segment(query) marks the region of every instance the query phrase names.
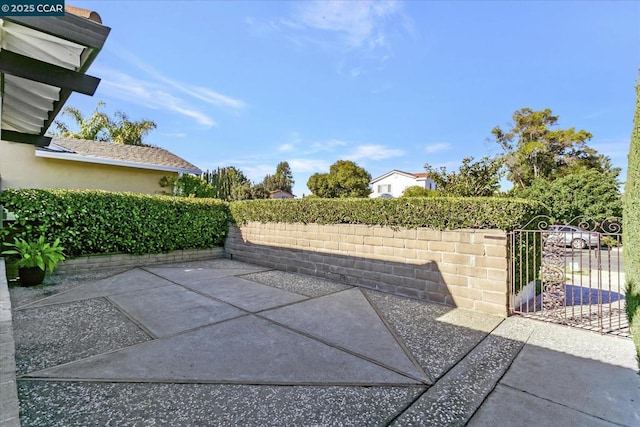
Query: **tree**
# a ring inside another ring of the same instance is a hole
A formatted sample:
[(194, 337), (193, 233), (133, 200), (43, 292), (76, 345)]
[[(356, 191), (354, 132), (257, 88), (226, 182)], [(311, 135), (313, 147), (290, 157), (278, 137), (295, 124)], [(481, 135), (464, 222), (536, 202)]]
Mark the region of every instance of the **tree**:
[(592, 169), (583, 172), (569, 175), (553, 180), (537, 177), (528, 188), (513, 190), (512, 195), (539, 201), (545, 204), (550, 208), (552, 217), (559, 223), (567, 223), (578, 217), (584, 217), (596, 221), (600, 221), (610, 218), (622, 216), (622, 203), (618, 187), (618, 181), (613, 174)]
[(110, 137), (106, 129), (107, 124), (109, 120), (107, 115), (98, 109), (104, 106), (104, 102), (100, 101), (91, 116), (87, 118), (76, 108), (68, 106), (63, 109), (62, 116), (68, 116), (74, 121), (78, 128), (77, 132), (72, 132), (64, 122), (55, 121), (59, 136), (68, 138), (92, 140), (97, 141), (109, 141)]
[(295, 182), (293, 178), (291, 170), (289, 165), (286, 161), (278, 164), (277, 166), (275, 175), (266, 175), (262, 183), (267, 192), (278, 190), (286, 191), (287, 192), (292, 193), (292, 187)]
[(465, 157), (458, 172), (448, 172), (446, 168), (442, 166), (438, 171), (428, 164), (425, 164), (425, 168), (429, 174), (430, 179), (436, 184), (436, 190), (443, 195), (461, 197), (484, 196), (491, 196), (497, 193), (500, 186), (499, 182), (502, 175), (502, 161), (498, 158), (484, 157), (479, 161), (473, 163), (474, 157)]
[(433, 197), (438, 196), (438, 192), (435, 190), (425, 188), (421, 186), (416, 185), (412, 186), (406, 188), (403, 192), (401, 197)]
[(156, 128), (156, 124), (151, 120), (131, 121), (126, 114), (120, 111), (115, 112), (112, 118), (99, 109), (105, 106), (104, 102), (100, 101), (91, 116), (87, 118), (76, 108), (68, 106), (63, 109), (62, 116), (69, 116), (74, 122), (78, 129), (77, 133), (73, 131), (64, 122), (58, 121), (55, 122), (59, 136), (69, 138), (111, 142), (128, 145), (139, 145), (144, 146), (148, 145), (143, 142), (143, 138), (152, 130)]
[(143, 120), (135, 122), (130, 121), (128, 117), (125, 113), (119, 111), (114, 114), (114, 118), (109, 120), (107, 126), (107, 132), (109, 133), (112, 142), (127, 145), (136, 145), (143, 146), (147, 145), (142, 141), (146, 134), (157, 127), (155, 123), (149, 120)]
[(239, 186), (250, 186), (250, 180), (245, 176), (243, 172), (232, 166), (219, 168), (215, 171), (211, 172), (208, 171), (203, 174), (203, 179), (214, 188), (213, 197), (223, 200), (235, 200), (243, 194), (249, 194), (251, 193), (236, 188), (234, 192), (234, 187)]
[(640, 78), (636, 85), (636, 106), (628, 159), (628, 169), (624, 195), (623, 236), (623, 241), (625, 245), (623, 254), (626, 279), (626, 309), (630, 325), (630, 329), (636, 345), (638, 360), (640, 365)]
[(316, 173), (309, 178), (307, 185), (314, 195), (327, 198), (358, 197), (367, 197), (371, 192), (369, 185), (372, 176), (364, 169), (352, 161), (340, 160), (330, 166), (329, 173), (322, 174)]
[(525, 188), (538, 178), (554, 179), (588, 169), (594, 169), (604, 172), (620, 172), (611, 167), (609, 159), (586, 145), (586, 141), (591, 140), (592, 134), (584, 130), (577, 131), (573, 128), (567, 129), (549, 129), (556, 125), (559, 117), (553, 114), (549, 108), (539, 111), (535, 111), (529, 108), (522, 108), (513, 114), (513, 124), (510, 130), (506, 131), (497, 126), (491, 131), (495, 142), (502, 147), (504, 154), (504, 164), (508, 172), (507, 178), (519, 188)]

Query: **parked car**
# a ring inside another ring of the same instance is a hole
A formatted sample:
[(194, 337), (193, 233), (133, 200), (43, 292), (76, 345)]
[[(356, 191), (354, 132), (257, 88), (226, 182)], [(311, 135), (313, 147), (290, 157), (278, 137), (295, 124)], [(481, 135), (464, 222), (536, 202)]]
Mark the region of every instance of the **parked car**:
[(595, 232), (586, 231), (574, 226), (562, 225), (553, 225), (549, 227), (549, 231), (545, 238), (546, 242), (568, 246), (570, 246), (576, 249), (582, 249), (600, 246), (600, 234)]

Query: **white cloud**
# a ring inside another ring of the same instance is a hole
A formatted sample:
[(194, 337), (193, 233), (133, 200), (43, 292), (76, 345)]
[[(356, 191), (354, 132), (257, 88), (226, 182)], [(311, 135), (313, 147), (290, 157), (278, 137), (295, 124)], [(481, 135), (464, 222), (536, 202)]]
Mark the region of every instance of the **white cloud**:
[(294, 144), (288, 143), (284, 143), (286, 144), (282, 144), (278, 149), (278, 151), (285, 152), (289, 152), (294, 150), (295, 148)]
[(215, 126), (216, 122), (204, 112), (190, 105), (184, 100), (166, 91), (164, 86), (147, 80), (140, 80), (122, 72), (106, 68), (98, 70), (102, 78), (101, 84), (103, 89), (107, 89), (106, 93), (111, 97), (124, 100), (133, 103), (152, 109), (159, 110), (170, 110), (182, 115), (193, 119), (200, 124), (207, 127)]
[(446, 142), (444, 143), (437, 143), (431, 144), (426, 146), (424, 151), (430, 154), (442, 151), (448, 150), (452, 148), (451, 144)]
[(329, 171), (330, 165), (328, 161), (323, 160), (319, 159), (315, 159), (297, 158), (288, 161), (295, 178), (295, 173), (314, 173), (316, 172), (325, 173)]
[(345, 146), (349, 144), (344, 141), (336, 139), (329, 139), (323, 141), (315, 142), (311, 145), (311, 149), (308, 153), (324, 152), (328, 152), (335, 151), (336, 147)]
[(402, 10), (399, 2), (393, 1), (314, 1), (297, 3), (297, 9), (292, 20), (288, 20), (291, 26), (295, 25), (300, 27), (331, 32), (338, 34), (347, 47), (352, 48), (366, 47), (371, 48), (387, 45), (384, 29), (384, 19), (397, 14)]
[(380, 145), (360, 145), (351, 153), (346, 155), (347, 158), (355, 161), (360, 160), (366, 159), (373, 160), (381, 160), (394, 157), (399, 157), (405, 154), (404, 150), (397, 149), (393, 149)]
[(176, 79), (171, 78), (163, 74), (153, 67), (141, 60), (123, 47), (110, 42), (110, 52), (115, 54), (128, 63), (134, 66), (147, 74), (152, 80), (145, 80), (150, 84), (163, 85), (166, 91), (170, 87), (183, 94), (215, 106), (239, 110), (246, 107), (246, 102), (220, 93), (211, 89), (200, 86), (188, 84)]

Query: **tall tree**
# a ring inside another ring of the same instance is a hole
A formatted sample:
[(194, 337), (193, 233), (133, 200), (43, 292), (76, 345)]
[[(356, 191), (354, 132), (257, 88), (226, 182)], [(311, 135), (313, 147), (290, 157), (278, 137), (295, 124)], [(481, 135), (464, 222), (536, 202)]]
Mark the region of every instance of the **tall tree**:
[(565, 129), (550, 129), (557, 125), (559, 116), (553, 114), (550, 109), (535, 111), (529, 108), (523, 108), (513, 113), (513, 123), (511, 129), (505, 131), (497, 126), (491, 131), (495, 142), (502, 147), (504, 154), (504, 164), (508, 172), (507, 177), (517, 187), (524, 188), (530, 185), (537, 178), (553, 179), (583, 170), (594, 169), (604, 172), (620, 172), (612, 168), (608, 158), (597, 153), (597, 151), (587, 146), (586, 141), (591, 140), (592, 134), (584, 130), (577, 131), (573, 128)]
[(479, 161), (473, 163), (474, 157), (465, 157), (463, 160), (458, 172), (448, 172), (445, 166), (437, 170), (428, 164), (425, 164), (425, 168), (429, 174), (430, 179), (435, 183), (437, 192), (443, 195), (463, 197), (482, 196), (491, 196), (497, 193), (500, 186), (499, 182), (501, 177), (502, 161), (498, 158), (484, 157)]
[(69, 138), (82, 139), (111, 142), (128, 145), (146, 145), (143, 140), (146, 135), (152, 130), (156, 128), (156, 124), (149, 120), (131, 121), (127, 115), (120, 111), (115, 112), (112, 118), (110, 117), (100, 109), (106, 105), (100, 100), (96, 108), (90, 117), (86, 117), (75, 107), (68, 106), (63, 109), (62, 116), (70, 117), (79, 131), (74, 132), (67, 124), (61, 121), (55, 122), (59, 136)]
[(278, 164), (274, 175), (266, 175), (262, 183), (265, 189), (270, 192), (271, 191), (280, 190), (285, 191), (291, 193), (294, 182), (295, 183), (289, 164), (285, 161)]
[(620, 194), (618, 190), (618, 180), (611, 174), (592, 169), (579, 173), (571, 174), (551, 181), (544, 178), (537, 178), (528, 188), (515, 190), (511, 194), (519, 197), (532, 199), (542, 202), (550, 208), (552, 217), (559, 223), (568, 223), (579, 216), (598, 221), (622, 216), (622, 203)]
[(315, 196), (328, 198), (351, 197), (367, 197), (371, 192), (369, 185), (372, 176), (363, 168), (351, 161), (343, 160), (339, 160), (330, 167), (329, 173), (322, 174), (316, 173), (309, 178), (307, 185)]
[(626, 308), (631, 330), (636, 346), (639, 365), (640, 365), (640, 76), (636, 86), (636, 105), (628, 159), (628, 169), (624, 195), (623, 216), (624, 266), (626, 278)]
[(203, 179), (214, 188), (213, 197), (224, 200), (233, 200), (238, 198), (242, 195), (251, 194), (246, 191), (233, 188), (237, 186), (250, 186), (250, 180), (245, 176), (243, 172), (232, 166), (229, 167), (219, 168), (215, 171), (211, 172), (207, 171), (203, 176)]

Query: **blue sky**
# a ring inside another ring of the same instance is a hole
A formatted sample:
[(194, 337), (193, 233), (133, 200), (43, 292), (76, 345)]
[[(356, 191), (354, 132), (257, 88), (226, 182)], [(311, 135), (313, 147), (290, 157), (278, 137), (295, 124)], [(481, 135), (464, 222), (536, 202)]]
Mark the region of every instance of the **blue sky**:
[(97, 11), (112, 30), (104, 48), (87, 73), (103, 79), (94, 97), (73, 94), (68, 103), (90, 115), (99, 100), (106, 102), (106, 112), (125, 111), (133, 120), (150, 119), (159, 125), (145, 140), (174, 152), (204, 170), (227, 166), (238, 166), (253, 182), (260, 182), (266, 174), (274, 174), (277, 163), (288, 160), (295, 179), (294, 194), (311, 194), (305, 185), (311, 173), (328, 171), (331, 164), (340, 159), (355, 161), (375, 178), (393, 169), (424, 173), (424, 163), (456, 169), (464, 156), (480, 157), (499, 153), (497, 144), (487, 141), (494, 126), (508, 127), (513, 111), (525, 107), (536, 109), (551, 108), (560, 118), (559, 127), (585, 129), (594, 135), (589, 145), (612, 158), (614, 165), (625, 168), (635, 105), (635, 85), (640, 65), (640, 2), (606, 1), (515, 2), (359, 1), (324, 2), (300, 1), (95, 1), (67, 0), (69, 4)]

